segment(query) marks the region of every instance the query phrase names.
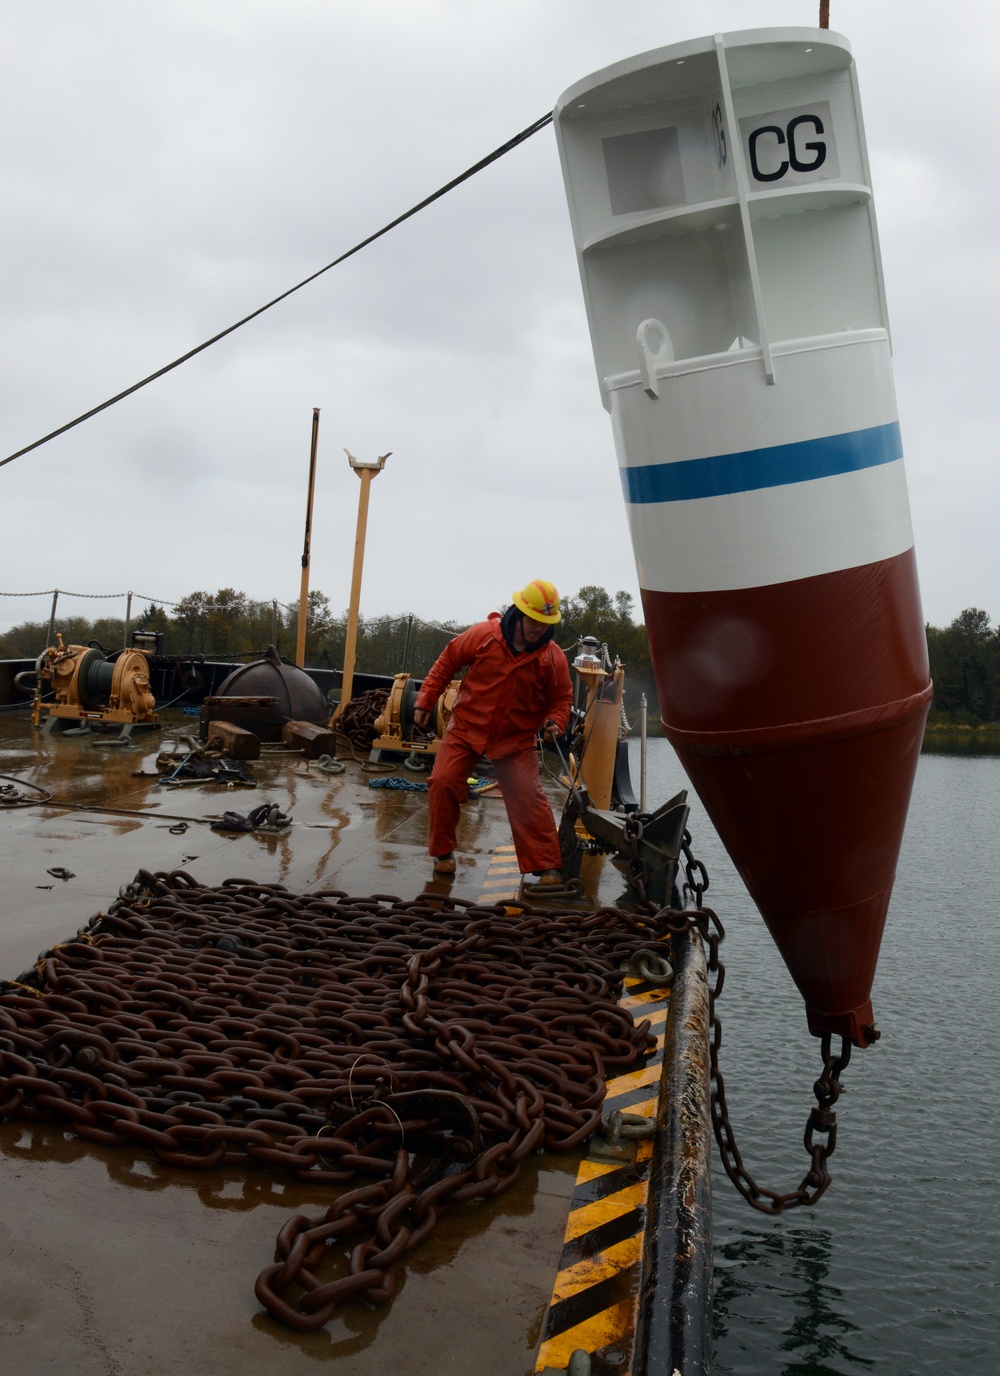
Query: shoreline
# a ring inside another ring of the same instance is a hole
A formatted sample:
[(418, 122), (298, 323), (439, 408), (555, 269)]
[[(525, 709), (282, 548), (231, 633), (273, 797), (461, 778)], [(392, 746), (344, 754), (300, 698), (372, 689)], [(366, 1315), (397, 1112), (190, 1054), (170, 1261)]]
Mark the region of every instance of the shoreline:
[(925, 735), (947, 735), (954, 734), (991, 736), (1000, 737), (1000, 723), (930, 722), (925, 725)]

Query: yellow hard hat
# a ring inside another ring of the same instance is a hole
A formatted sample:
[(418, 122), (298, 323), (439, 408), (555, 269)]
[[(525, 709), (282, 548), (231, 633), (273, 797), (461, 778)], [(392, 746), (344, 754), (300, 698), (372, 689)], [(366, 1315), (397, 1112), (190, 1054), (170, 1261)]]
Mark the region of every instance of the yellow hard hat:
[(523, 614), (534, 620), (548, 624), (557, 624), (561, 619), (559, 605), (560, 601), (558, 591), (552, 583), (545, 580), (533, 580), (522, 589), (512, 594), (514, 604)]

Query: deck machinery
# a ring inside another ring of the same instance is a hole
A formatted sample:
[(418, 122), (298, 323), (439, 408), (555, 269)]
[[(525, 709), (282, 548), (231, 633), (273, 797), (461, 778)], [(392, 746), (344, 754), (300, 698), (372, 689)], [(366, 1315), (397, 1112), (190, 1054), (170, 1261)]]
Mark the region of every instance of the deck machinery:
[[(139, 648), (125, 649), (114, 657), (96, 646), (63, 645), (62, 635), (56, 634), (56, 646), (50, 646), (39, 656), (34, 673), (33, 725), (52, 731), (62, 724), (71, 723), (74, 727), (88, 729), (91, 723), (120, 725), (125, 735), (135, 726), (156, 727), (159, 723), (149, 677), (148, 654)], [(55, 702), (43, 701), (43, 684), (49, 684)], [(31, 680), (29, 671), (17, 677), (22, 681)]]

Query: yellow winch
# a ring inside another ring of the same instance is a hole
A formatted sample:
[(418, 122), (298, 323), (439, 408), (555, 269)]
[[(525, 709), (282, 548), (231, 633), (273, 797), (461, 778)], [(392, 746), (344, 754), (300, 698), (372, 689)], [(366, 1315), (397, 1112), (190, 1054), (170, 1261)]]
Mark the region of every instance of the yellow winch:
[[(140, 649), (124, 649), (114, 659), (98, 648), (74, 645), (64, 646), (61, 634), (56, 635), (57, 644), (48, 648), (40, 655), (35, 668), (35, 692), (31, 722), (37, 727), (60, 719), (87, 722), (117, 723), (126, 726), (159, 724), (149, 677), (148, 655)], [(44, 681), (50, 685), (55, 702), (43, 702)]]
[(376, 735), (372, 745), (370, 760), (378, 761), (383, 751), (433, 757), (437, 752), (452, 712), (461, 682), (456, 679), (449, 684), (437, 702), (433, 719), (433, 734), (418, 732), (414, 722), (414, 710), (419, 689), (418, 682), (405, 672), (395, 675), (383, 712), (374, 723)]

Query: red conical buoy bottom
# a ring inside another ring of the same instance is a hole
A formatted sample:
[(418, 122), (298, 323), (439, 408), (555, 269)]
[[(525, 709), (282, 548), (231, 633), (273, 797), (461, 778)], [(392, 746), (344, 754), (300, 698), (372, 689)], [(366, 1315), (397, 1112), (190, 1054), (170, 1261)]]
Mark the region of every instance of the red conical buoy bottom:
[(805, 1001), (810, 1030), (844, 1035), (863, 1047), (876, 1038), (870, 996), (930, 695), (930, 690), (877, 711), (881, 725), (859, 721), (861, 715), (746, 733), (667, 733), (771, 933)]
[(647, 628), (656, 663), (664, 728), (803, 995), (812, 1032), (841, 1034), (864, 1047), (876, 1038), (870, 994), (931, 693), (912, 551), (877, 564), (764, 588), (697, 594), (644, 593)]

